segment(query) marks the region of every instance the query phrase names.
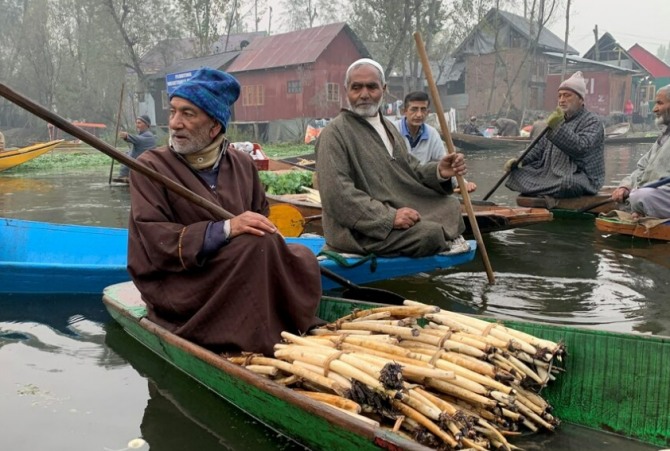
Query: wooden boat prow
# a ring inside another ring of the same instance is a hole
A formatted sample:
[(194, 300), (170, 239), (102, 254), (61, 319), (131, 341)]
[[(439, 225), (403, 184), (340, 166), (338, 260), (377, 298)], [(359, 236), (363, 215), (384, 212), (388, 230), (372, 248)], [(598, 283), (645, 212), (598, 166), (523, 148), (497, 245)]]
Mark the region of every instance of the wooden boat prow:
[(670, 221), (648, 228), (644, 225), (639, 223), (620, 220), (614, 217), (601, 217), (596, 218), (595, 224), (597, 229), (602, 232), (616, 234), (625, 235), (647, 239), (666, 241), (670, 241)]
[(6, 170), (24, 163), (40, 156), (52, 150), (61, 144), (64, 140), (60, 139), (43, 143), (38, 143), (25, 147), (16, 149), (6, 150), (0, 153), (0, 171)]

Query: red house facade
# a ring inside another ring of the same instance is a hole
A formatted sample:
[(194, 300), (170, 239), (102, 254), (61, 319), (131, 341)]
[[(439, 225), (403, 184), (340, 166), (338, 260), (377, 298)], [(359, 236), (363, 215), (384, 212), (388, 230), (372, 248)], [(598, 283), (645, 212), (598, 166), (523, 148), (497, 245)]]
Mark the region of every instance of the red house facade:
[(300, 118), (313, 119), (335, 117), (346, 103), (344, 80), (346, 70), (351, 63), (360, 58), (369, 57), (369, 52), (346, 23), (336, 23), (319, 27), (255, 39), (250, 45), (243, 50), (227, 69), (238, 79), (242, 87), (240, 98), (234, 106), (234, 122), (267, 122)]

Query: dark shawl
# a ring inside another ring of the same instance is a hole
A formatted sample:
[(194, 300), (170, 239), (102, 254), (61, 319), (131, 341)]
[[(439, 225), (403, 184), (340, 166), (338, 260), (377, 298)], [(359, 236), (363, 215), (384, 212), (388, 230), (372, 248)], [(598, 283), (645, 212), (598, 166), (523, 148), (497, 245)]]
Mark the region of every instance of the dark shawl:
[[(336, 250), (360, 254), (423, 256), (449, 250), (447, 241), (455, 238), (464, 231), (459, 202), (452, 194), (451, 180), (438, 180), (436, 161), (423, 165), (408, 152), (404, 140), (392, 122), (382, 119), (393, 146), (393, 157), (389, 154), (379, 134), (366, 119), (348, 110), (344, 110), (323, 129), (316, 144), (318, 180), (323, 209), (323, 227), (327, 244)], [(396, 210), (402, 207), (409, 207), (418, 211), (423, 219), (412, 228), (405, 230), (394, 230), (393, 226)]]
[[(131, 209), (129, 229), (128, 269), (147, 306), (150, 319), (181, 336), (218, 352), (243, 350), (271, 354), (273, 344), (279, 341), (281, 331), (304, 332), (313, 325), (321, 291), (318, 263), (311, 251), (301, 245), (287, 245), (278, 233), (260, 237), (244, 234), (234, 238), (209, 259), (202, 259), (200, 255), (207, 226), (211, 221), (221, 219), (133, 170), (130, 183)], [(253, 161), (240, 151), (228, 150), (221, 160), (216, 189), (212, 190), (180, 157), (165, 147), (143, 154), (139, 161), (235, 215), (247, 210), (267, 214), (268, 204)]]

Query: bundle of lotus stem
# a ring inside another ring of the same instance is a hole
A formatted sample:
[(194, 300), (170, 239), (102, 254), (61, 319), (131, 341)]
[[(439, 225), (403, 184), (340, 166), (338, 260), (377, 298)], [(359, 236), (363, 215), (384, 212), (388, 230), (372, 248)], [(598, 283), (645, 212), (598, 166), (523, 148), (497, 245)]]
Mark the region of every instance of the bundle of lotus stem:
[(539, 391), (563, 370), (558, 366), (566, 352), (563, 344), (548, 341), (501, 325), (408, 300), (403, 306), (392, 306), (356, 311), (334, 322), (312, 331), (306, 337), (282, 332), (283, 342), (276, 345), (274, 359), (258, 355), (245, 355), (228, 358), (233, 362), (284, 385), (294, 388), (305, 396), (379, 427), (388, 427), (425, 445), (442, 449), (518, 449), (507, 440), (523, 431), (554, 430), (560, 421), (551, 414), (552, 407), (539, 395)]

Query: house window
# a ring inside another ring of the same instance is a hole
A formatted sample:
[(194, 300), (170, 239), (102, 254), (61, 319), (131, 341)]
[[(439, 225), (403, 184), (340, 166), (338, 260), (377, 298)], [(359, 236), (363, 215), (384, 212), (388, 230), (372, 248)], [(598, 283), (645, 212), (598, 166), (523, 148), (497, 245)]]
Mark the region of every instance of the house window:
[(650, 85), (642, 85), (640, 89), (640, 97), (642, 101), (651, 102), (651, 101), (655, 101), (656, 93), (656, 86), (652, 84), (648, 84)]
[(339, 84), (333, 83), (327, 83), (327, 101), (334, 102), (339, 102), (340, 100)]
[(259, 106), (264, 105), (264, 85), (250, 85), (248, 86), (243, 86), (243, 90), (242, 94), (243, 100), (243, 106)]
[(168, 110), (169, 108), (169, 101), (168, 97), (167, 92), (166, 90), (162, 90), (161, 93), (162, 109), (164, 110)]
[(291, 80), (287, 82), (287, 92), (290, 93), (299, 93), (302, 91), (301, 86), (301, 81), (299, 80)]

